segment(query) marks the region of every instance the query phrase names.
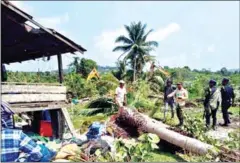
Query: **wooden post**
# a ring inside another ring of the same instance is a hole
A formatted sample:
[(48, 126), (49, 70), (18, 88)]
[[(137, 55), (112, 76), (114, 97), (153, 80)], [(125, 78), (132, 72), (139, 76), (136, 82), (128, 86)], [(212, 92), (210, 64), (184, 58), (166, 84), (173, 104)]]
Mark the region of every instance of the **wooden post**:
[(5, 81), (3, 79), (3, 64), (1, 62), (1, 82)]
[(69, 128), (71, 133), (72, 133), (73, 137), (77, 137), (77, 134), (75, 130), (69, 115), (67, 109), (65, 108), (61, 108), (63, 114)]
[(62, 58), (61, 54), (59, 54), (57, 55), (58, 59), (58, 63), (59, 77), (59, 82), (62, 83), (63, 83), (63, 69), (62, 62)]

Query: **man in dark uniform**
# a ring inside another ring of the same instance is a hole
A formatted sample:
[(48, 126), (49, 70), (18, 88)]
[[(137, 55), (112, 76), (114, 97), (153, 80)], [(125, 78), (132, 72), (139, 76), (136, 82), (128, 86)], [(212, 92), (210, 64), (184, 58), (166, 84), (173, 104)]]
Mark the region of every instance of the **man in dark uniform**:
[(206, 122), (206, 127), (209, 128), (210, 124), (210, 119), (211, 115), (213, 119), (213, 124), (212, 126), (214, 130), (216, 130), (217, 116), (216, 118), (218, 108), (220, 104), (221, 100), (220, 99), (220, 93), (218, 89), (216, 87), (216, 81), (214, 80), (210, 80), (209, 83), (209, 87), (206, 91), (204, 103), (205, 114)]
[(230, 123), (229, 115), (228, 110), (230, 107), (230, 106), (234, 104), (234, 99), (235, 97), (233, 88), (229, 85), (229, 79), (225, 78), (222, 81), (221, 95), (222, 101), (222, 111), (224, 122), (224, 123), (220, 125), (223, 126), (228, 126)]
[(172, 107), (171, 108), (171, 118), (174, 118), (174, 97), (167, 98), (168, 95), (172, 93), (172, 92), (176, 89), (172, 87), (172, 81), (169, 79), (168, 79), (165, 87), (164, 88), (164, 106), (165, 104), (164, 111), (164, 121), (166, 121), (166, 113), (168, 110), (168, 106)]

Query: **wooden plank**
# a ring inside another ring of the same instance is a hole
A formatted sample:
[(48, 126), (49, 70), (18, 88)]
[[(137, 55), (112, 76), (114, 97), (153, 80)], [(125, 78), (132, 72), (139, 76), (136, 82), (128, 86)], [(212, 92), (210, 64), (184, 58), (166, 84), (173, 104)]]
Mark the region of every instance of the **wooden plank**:
[(49, 93), (62, 94), (66, 94), (67, 90), (66, 87), (62, 86), (54, 86), (38, 85), (2, 85), (2, 94), (11, 93)]
[(63, 86), (63, 84), (59, 83), (36, 83), (22, 82), (1, 82), (2, 85), (41, 85), (56, 86)]
[(57, 102), (45, 102), (29, 103), (17, 103), (9, 105), (12, 107), (19, 108), (26, 107), (24, 108), (37, 107), (46, 107), (46, 108), (50, 106), (56, 106), (54, 105), (64, 106), (66, 105), (67, 106), (69, 105), (70, 107), (70, 104), (68, 104), (64, 101), (61, 101)]
[(10, 108), (16, 113), (20, 113), (31, 112), (38, 111), (49, 110), (53, 110), (61, 108), (63, 106), (58, 105), (60, 106), (56, 105), (55, 108), (53, 105), (51, 108), (51, 106), (47, 108), (46, 107), (42, 107), (30, 108)]
[(63, 107), (61, 110), (62, 110), (64, 117), (71, 132), (73, 136), (73, 137), (77, 137), (77, 135), (76, 130), (75, 130), (69, 115), (67, 109)]
[(2, 94), (2, 100), (9, 103), (13, 103), (28, 102), (42, 102), (59, 101), (65, 101), (66, 99), (66, 95), (64, 94)]

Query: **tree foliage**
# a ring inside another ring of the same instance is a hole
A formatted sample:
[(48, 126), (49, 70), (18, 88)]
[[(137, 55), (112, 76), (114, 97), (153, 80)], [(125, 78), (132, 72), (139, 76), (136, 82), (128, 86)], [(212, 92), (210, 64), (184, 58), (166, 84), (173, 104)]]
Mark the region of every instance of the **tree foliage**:
[(72, 72), (75, 72), (80, 74), (85, 78), (87, 77), (90, 72), (91, 72), (93, 68), (97, 68), (97, 63), (94, 61), (90, 59), (86, 59), (84, 58), (80, 59), (79, 57), (74, 57), (74, 59), (72, 63), (70, 63), (69, 68)]
[(112, 73), (118, 80), (122, 80), (126, 77), (127, 73), (126, 64), (125, 62), (120, 60), (120, 61), (117, 62), (117, 70), (113, 70)]
[(121, 58), (124, 54), (124, 62), (128, 63), (134, 72), (133, 75), (133, 81), (135, 81), (136, 77), (137, 74), (141, 74), (146, 61), (145, 57), (150, 55), (150, 52), (154, 50), (155, 47), (158, 47), (158, 43), (155, 41), (148, 41), (147, 39), (149, 35), (153, 30), (152, 29), (147, 32), (146, 33), (146, 29), (147, 25), (140, 22), (137, 23), (133, 22), (129, 25), (125, 25), (125, 28), (128, 34), (128, 36), (120, 35), (122, 36), (117, 37), (116, 41), (114, 42), (118, 43), (122, 43), (122, 45), (117, 46), (113, 49), (114, 53), (116, 51), (120, 51), (124, 53), (118, 58)]

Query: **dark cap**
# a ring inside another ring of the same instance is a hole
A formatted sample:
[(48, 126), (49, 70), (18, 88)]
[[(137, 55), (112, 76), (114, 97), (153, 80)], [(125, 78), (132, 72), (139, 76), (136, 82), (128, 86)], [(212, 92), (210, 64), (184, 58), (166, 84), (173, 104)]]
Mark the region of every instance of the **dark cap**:
[(228, 78), (227, 78), (223, 78), (222, 82), (227, 82), (228, 84), (229, 80)]
[(167, 83), (172, 83), (171, 79), (169, 79), (168, 78)]
[(211, 80), (208, 82), (213, 84), (216, 85), (216, 81), (211, 79)]

